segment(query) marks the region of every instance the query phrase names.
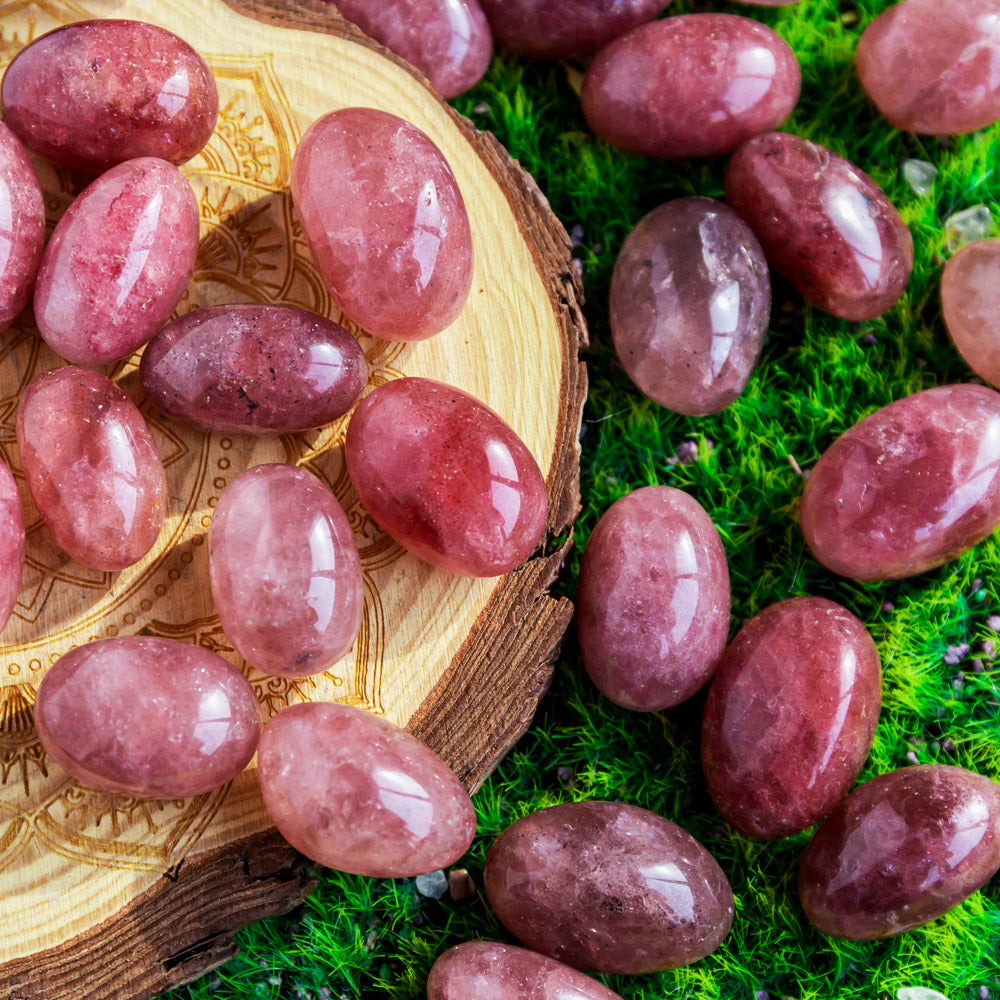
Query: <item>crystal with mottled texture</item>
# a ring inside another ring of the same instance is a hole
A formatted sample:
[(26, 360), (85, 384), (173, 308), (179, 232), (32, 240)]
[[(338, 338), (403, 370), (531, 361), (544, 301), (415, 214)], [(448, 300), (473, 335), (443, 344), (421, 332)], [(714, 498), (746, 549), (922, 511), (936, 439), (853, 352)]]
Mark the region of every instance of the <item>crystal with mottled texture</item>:
[(918, 392), (878, 410), (848, 430), (828, 448), (810, 474), (802, 499), (801, 516), (806, 542), (816, 558), (834, 572), (856, 580), (883, 580), (910, 577), (949, 562), (988, 536), (1000, 523), (1000, 394), (980, 385), (948, 385)]
[(1000, 387), (1000, 238), (971, 242), (949, 260), (944, 269), (941, 284), (941, 301), (946, 328), (956, 348), (975, 373), (992, 385)]
[(298, 704), (278, 713), (265, 727), (258, 752), (259, 776), (265, 804), (280, 833), (302, 854), (333, 869), (375, 877), (411, 877), (451, 865), (467, 850), (475, 833), (475, 813), (466, 791), (441, 758), (413, 736), (386, 720), (351, 705), (315, 703)]
[(8, 466), (0, 459), (0, 631), (5, 626), (10, 617), (18, 596), (25, 558), (26, 542), (25, 522), (23, 509), (15, 480)]

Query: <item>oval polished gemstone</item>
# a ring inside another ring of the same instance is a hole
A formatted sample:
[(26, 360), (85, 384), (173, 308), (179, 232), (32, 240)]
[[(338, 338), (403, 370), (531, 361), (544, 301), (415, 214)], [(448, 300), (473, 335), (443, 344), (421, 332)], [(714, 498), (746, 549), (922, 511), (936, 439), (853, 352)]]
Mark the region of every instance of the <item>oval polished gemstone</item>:
[(1000, 238), (970, 242), (955, 254), (945, 265), (941, 283), (941, 300), (944, 319), (949, 334), (956, 348), (973, 371), (991, 385), (1000, 386)]
[(132, 566), (152, 548), (164, 523), (166, 487), (164, 470), (150, 432), (137, 408), (119, 387), (101, 374), (68, 365), (36, 376), (21, 395), (17, 416), (17, 442), (25, 478), (40, 513), (59, 546), (73, 558), (87, 566), (108, 572)]
[(864, 30), (857, 47), (856, 64), (861, 83), (882, 114), (899, 130), (932, 135), (952, 135), (976, 131), (1000, 119), (1000, 78), (996, 68), (1000, 60), (1000, 0), (903, 0), (890, 6)]
[(823, 934), (854, 940), (875, 940), (895, 935), (928, 922), (953, 908), (985, 883), (1000, 869), (1000, 786), (988, 778), (957, 767), (924, 764), (882, 774), (859, 787), (832, 812), (819, 829), (802, 858), (799, 871), (799, 894), (807, 917)]
[(630, 378), (647, 396), (666, 408), (687, 415), (706, 415), (724, 409), (742, 393), (760, 356), (768, 325), (771, 301), (770, 278), (763, 250), (748, 226), (726, 205), (708, 198), (694, 197), (670, 201), (645, 216), (627, 237), (615, 265), (610, 292), (610, 316), (615, 349)]
[(35, 705), (35, 721), (44, 749), (60, 766), (80, 782), (105, 791), (142, 798), (173, 799), (201, 794), (223, 785), (237, 776), (253, 758), (260, 731), (260, 710), (252, 688), (241, 673), (217, 655), (199, 646), (159, 637), (135, 636), (92, 642), (71, 650), (56, 662), (41, 681)]
[(295, 208), (326, 287), (346, 315), (371, 335), (397, 341), (419, 341), (441, 332), (459, 316), (471, 289), (473, 258), (471, 230), (465, 204), (449, 164), (433, 141), (415, 126), (391, 114), (371, 108), (349, 108), (329, 113), (310, 126), (293, 156), (292, 191)]
[(822, 146), (786, 133), (770, 133), (749, 140), (733, 155), (724, 179), (727, 201), (757, 235), (773, 268), (786, 277), (807, 300), (841, 318), (858, 321), (878, 317), (893, 305), (905, 289), (913, 264), (913, 244), (910, 232), (892, 203), (870, 177), (851, 163)]
[(126, 357), (152, 337), (179, 304), (193, 272), (199, 242), (199, 212), (194, 193), (177, 168), (163, 160), (146, 158), (126, 162), (101, 175), (74, 201), (56, 227), (43, 256), (34, 298), (35, 317), (42, 337), (56, 353), (75, 364), (99, 365)]
[(427, 985), (427, 1000), (623, 1000), (620, 996), (589, 977), (561, 963), (531, 951), (513, 946), (489, 941), (477, 941), (457, 945), (442, 954), (431, 969)]
[(492, 38), (489, 26), (477, 0), (332, 0), (338, 10), (367, 34), (418, 68), (444, 97), (452, 98), (467, 91), (479, 81), (485, 72), (492, 54)]
[(369, 367), (358, 342), (339, 324), (306, 310), (280, 305), (241, 304), (217, 306), (190, 312), (168, 324), (149, 343), (141, 356), (140, 373), (146, 397), (167, 416), (202, 430), (233, 434), (280, 434), (320, 427), (340, 417), (351, 408), (367, 382)]
[(636, 27), (651, 20), (668, 7), (673, 0), (616, 0), (612, 2), (588, 0), (478, 0), (489, 22), (498, 45), (512, 52), (531, 58), (560, 59), (578, 56), (598, 49)]
[(142, 22), (110, 19), (77, 22), (48, 33), (24, 48), (12, 61), (3, 78), (2, 97), (5, 120), (28, 148), (62, 167), (96, 174), (128, 159), (153, 156), (178, 164), (191, 159), (208, 141), (218, 117), (218, 95), (213, 75), (204, 61), (186, 42), (164, 29)]
[(614, 702), (632, 710), (655, 711), (675, 706), (692, 695), (709, 679), (725, 649), (730, 619), (730, 586), (726, 556), (716, 528), (699, 503), (682, 491), (664, 486), (651, 486), (637, 490), (617, 501), (600, 519), (589, 540), (581, 562), (577, 598), (577, 630), (584, 664), (595, 685)]
[(367, 396), (357, 408), (348, 427), (345, 452), (349, 474), (359, 498), (376, 522), (406, 549), (435, 566), (460, 575), (480, 577), (504, 575), (523, 563), (541, 543), (547, 514), (546, 485), (536, 461), (514, 430), (486, 405), (454, 387), (433, 380), (410, 377), (384, 383)]
[(314, 702), (298, 704), (279, 712), (265, 727), (258, 752), (259, 776), (265, 804), (280, 833), (298, 851), (320, 864), (350, 873), (387, 878), (416, 876), (451, 865), (468, 849), (475, 833), (476, 815), (466, 791), (441, 758), (413, 736), (383, 718), (352, 706)]
[(23, 508), (14, 478), (8, 466), (0, 459), (0, 631), (5, 626), (11, 615), (19, 593), (26, 548), (26, 535)]
[(726, 938), (733, 920), (733, 896), (725, 876), (708, 851), (680, 827), (647, 810), (619, 803), (593, 801), (560, 805), (535, 812), (513, 824), (496, 840), (487, 857), (483, 878), (488, 899), (500, 921), (528, 947), (577, 968), (605, 973), (638, 974), (685, 966), (711, 953)]
[(751, 19), (735, 15), (699, 13), (665, 18), (636, 29), (603, 49), (588, 69), (581, 94), (585, 117), (596, 134), (615, 147), (640, 154), (664, 158), (704, 157), (731, 151), (747, 138), (780, 126), (796, 107), (801, 86), (801, 71), (792, 49), (773, 30)]
[(807, 544), (819, 562), (840, 575), (858, 580), (887, 580), (913, 576), (949, 562), (991, 534), (1000, 522), (1000, 393), (977, 385), (952, 385), (923, 390), (872, 413), (842, 435), (824, 453), (806, 481), (800, 517)]
[(32, 165), (23, 147), (11, 130), (0, 121), (0, 331), (6, 329), (30, 301), (45, 244), (45, 220), (43, 196)]
[(800, 597), (779, 602), (758, 613), (740, 630), (715, 672), (706, 701), (702, 726), (701, 757), (708, 790), (721, 816), (749, 836), (767, 839), (785, 836), (811, 826), (829, 812), (849, 790), (871, 749), (881, 702), (881, 665), (874, 642), (861, 621), (841, 606), (819, 597)]
[(265, 464), (245, 471), (224, 489), (212, 517), (209, 541), (210, 582), (214, 603), (224, 631), (238, 653), (259, 670), (282, 676), (299, 677), (320, 673), (346, 654), (356, 639), (362, 619), (364, 591), (360, 560), (347, 517), (333, 493), (320, 480), (301, 469), (279, 464)]

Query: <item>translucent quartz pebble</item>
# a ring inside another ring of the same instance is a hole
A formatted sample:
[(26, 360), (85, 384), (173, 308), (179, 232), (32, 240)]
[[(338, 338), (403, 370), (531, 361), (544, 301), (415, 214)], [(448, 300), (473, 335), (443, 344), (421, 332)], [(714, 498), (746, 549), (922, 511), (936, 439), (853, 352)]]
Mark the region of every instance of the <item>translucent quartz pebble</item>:
[(361, 624), (364, 590), (359, 556), (346, 515), (332, 492), (311, 473), (287, 465), (266, 463), (243, 472), (225, 488), (213, 513), (209, 537), (211, 591), (224, 632), (236, 649), (252, 666), (269, 673), (297, 678), (321, 672), (345, 655), (353, 644)]
[(878, 410), (848, 430), (827, 449), (807, 479), (800, 516), (806, 541), (815, 557), (833, 572), (857, 580), (886, 580), (912, 576), (947, 563), (991, 534), (1000, 522), (1000, 394), (980, 385), (948, 385), (918, 392)]
[(358, 398), (368, 379), (368, 364), (358, 342), (339, 324), (306, 310), (280, 305), (241, 304), (216, 306), (191, 312), (168, 324), (149, 342), (141, 358), (140, 372), (146, 397), (169, 417), (203, 430), (232, 434), (282, 434), (324, 426), (346, 413)]
[(434, 142), (415, 126), (391, 114), (371, 108), (349, 108), (329, 113), (310, 126), (293, 156), (292, 191), (295, 208), (325, 284), (347, 317), (375, 336), (398, 341), (421, 341), (442, 331), (459, 316), (471, 288), (473, 259), (471, 232), (466, 207), (451, 168)]
[(937, 167), (933, 164), (927, 161), (916, 159), (908, 159), (903, 162), (902, 169), (904, 178), (911, 189), (919, 196), (925, 196), (931, 192), (939, 174)]
[(477, 941), (457, 945), (442, 954), (431, 969), (427, 985), (427, 1000), (623, 1000), (620, 996), (589, 977), (555, 960), (518, 947), (489, 941)]
[(882, 114), (898, 129), (929, 135), (951, 135), (975, 131), (1000, 119), (1000, 79), (995, 68), (1000, 59), (1000, 0), (904, 0), (889, 7), (867, 27), (857, 45), (856, 64), (861, 83)]
[(34, 297), (35, 317), (42, 337), (56, 353), (75, 364), (99, 365), (126, 357), (151, 338), (177, 307), (193, 272), (199, 241), (199, 209), (192, 189), (176, 167), (158, 158), (145, 158), (127, 161), (101, 175), (73, 202), (56, 227), (43, 256)]
[(858, 321), (878, 317), (895, 303), (906, 286), (913, 264), (913, 243), (909, 230), (888, 198), (863, 171), (824, 147), (787, 133), (771, 133), (750, 139), (732, 157), (724, 179), (727, 201), (757, 235), (773, 268), (788, 278), (806, 299), (841, 318)]
[(994, 232), (995, 227), (990, 209), (987, 205), (979, 204), (953, 214), (946, 219), (944, 225), (947, 249), (954, 253), (969, 243), (986, 238)]
[(733, 921), (733, 898), (727, 879), (713, 858), (693, 837), (671, 822), (647, 810), (620, 803), (589, 801), (555, 806), (531, 814), (512, 825), (496, 840), (487, 857), (483, 878), (488, 899), (500, 921), (528, 947), (574, 967), (604, 973), (637, 974), (679, 967), (696, 961), (712, 952), (726, 937)]
[(258, 752), (259, 775), (264, 802), (278, 829), (294, 848), (318, 863), (343, 871), (374, 877), (410, 877), (443, 868), (455, 862), (468, 849), (475, 833), (475, 813), (467, 793), (445, 763), (423, 743), (383, 718), (352, 706), (314, 702), (295, 705), (278, 713), (265, 727)]
[(794, 53), (779, 35), (757, 21), (736, 15), (703, 13), (670, 17), (642, 26), (607, 46), (595, 58), (586, 75), (582, 93), (583, 111), (592, 130), (613, 146), (633, 152), (664, 158), (702, 157), (728, 152), (753, 135), (778, 127), (788, 118), (798, 101), (802, 75)]
[(208, 141), (218, 117), (218, 97), (214, 77), (202, 58), (184, 41), (164, 29), (142, 22), (119, 20), (98, 20), (73, 23), (44, 35), (22, 50), (8, 67), (1, 86), (5, 121), (28, 148), (60, 166), (95, 174), (131, 158), (154, 156), (179, 164), (191, 159)]
[(831, 936), (856, 940), (879, 940), (922, 925), (954, 907), (991, 879), (1000, 867), (1000, 787), (991, 779), (957, 767), (925, 764), (893, 771), (868, 781), (849, 796), (824, 821), (803, 856), (799, 871), (799, 894), (807, 917), (820, 931)]
[(955, 347), (977, 375), (994, 386), (1000, 386), (1000, 238), (971, 242), (949, 260), (944, 269), (941, 284), (941, 301), (945, 323)]
[(499, 46), (526, 57), (556, 59), (572, 57), (596, 50), (641, 24), (650, 21), (670, 5), (673, 0), (599, 0), (479, 0)]
[(164, 521), (166, 488), (164, 470), (151, 435), (137, 408), (118, 386), (97, 372), (69, 366), (42, 373), (31, 381), (20, 397), (17, 416), (17, 444), (26, 480), (39, 511), (58, 544), (74, 559), (97, 570), (116, 571), (134, 564), (153, 547)]
[(726, 646), (730, 614), (730, 583), (725, 553), (715, 526), (698, 502), (682, 491), (664, 486), (652, 486), (636, 490), (619, 500), (605, 512), (589, 538), (580, 569), (577, 599), (577, 629), (584, 665), (596, 685), (609, 699), (631, 710), (654, 711), (675, 706), (695, 693), (711, 676)]
[(725, 408), (742, 393), (758, 360), (767, 330), (771, 301), (769, 273), (762, 248), (748, 226), (728, 206), (707, 198), (696, 197), (673, 200), (648, 213), (628, 236), (615, 264), (610, 296), (611, 327), (616, 351), (631, 379), (650, 399), (676, 412), (691, 415), (711, 414)]
[(871, 748), (881, 704), (881, 673), (878, 652), (862, 622), (844, 608), (824, 598), (802, 597), (782, 601), (764, 609), (744, 625), (726, 652), (712, 679), (703, 716), (701, 757), (708, 790), (721, 816), (747, 835), (768, 839), (784, 836), (808, 828), (828, 813), (850, 789)]
[(240, 672), (217, 655), (199, 646), (159, 637), (135, 636), (90, 642), (63, 655), (49, 670), (38, 689), (34, 718), (45, 750), (64, 770), (86, 785), (139, 798), (175, 799), (204, 793), (231, 781), (248, 765), (256, 749), (260, 730), (260, 710), (252, 688)]
[(25, 557), (26, 541), (25, 523), (23, 509), (15, 480), (8, 466), (0, 459), (0, 630), (5, 626), (13, 610), (19, 591)]
[(435, 566), (465, 576), (485, 577), (505, 574), (523, 563), (540, 544), (547, 515), (546, 484), (533, 456), (514, 430), (486, 405), (454, 387), (432, 380), (411, 377), (390, 381), (376, 388), (357, 408), (347, 429), (346, 458), (349, 474), (359, 498), (376, 522), (406, 549)]
[(45, 242), (45, 220), (43, 196), (32, 165), (21, 143), (6, 125), (0, 122), (0, 331), (6, 329), (30, 301)]
[(332, 0), (338, 10), (367, 34), (418, 68), (445, 98), (455, 97), (474, 86), (484, 74), (492, 54), (492, 39), (489, 26), (477, 0)]

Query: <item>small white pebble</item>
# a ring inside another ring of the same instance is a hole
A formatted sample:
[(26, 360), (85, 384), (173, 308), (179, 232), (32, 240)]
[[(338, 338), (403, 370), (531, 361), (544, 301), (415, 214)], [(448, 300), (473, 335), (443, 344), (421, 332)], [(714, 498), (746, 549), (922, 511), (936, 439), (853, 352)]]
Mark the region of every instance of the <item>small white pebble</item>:
[(988, 206), (981, 204), (956, 213), (944, 221), (947, 250), (954, 253), (970, 242), (986, 238), (994, 232), (994, 224), (992, 215)]
[(909, 159), (903, 162), (902, 170), (904, 178), (912, 190), (919, 196), (924, 196), (930, 193), (938, 176), (938, 170), (935, 165), (927, 161), (915, 159)]
[(417, 876), (415, 880), (416, 889), (421, 895), (432, 898), (439, 899), (444, 895), (448, 887), (447, 877), (443, 869), (422, 875)]
[(948, 998), (936, 990), (924, 987), (916, 986), (900, 988), (897, 992), (897, 996), (898, 1000), (948, 1000)]

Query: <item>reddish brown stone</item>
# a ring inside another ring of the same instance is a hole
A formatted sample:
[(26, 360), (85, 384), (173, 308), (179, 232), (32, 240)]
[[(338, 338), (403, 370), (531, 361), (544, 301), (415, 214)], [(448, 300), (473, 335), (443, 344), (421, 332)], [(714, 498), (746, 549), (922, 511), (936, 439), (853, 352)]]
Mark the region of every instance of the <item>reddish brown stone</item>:
[(1000, 386), (1000, 238), (970, 242), (952, 257), (945, 266), (941, 282), (941, 303), (946, 327), (955, 347), (975, 373), (994, 386)]

